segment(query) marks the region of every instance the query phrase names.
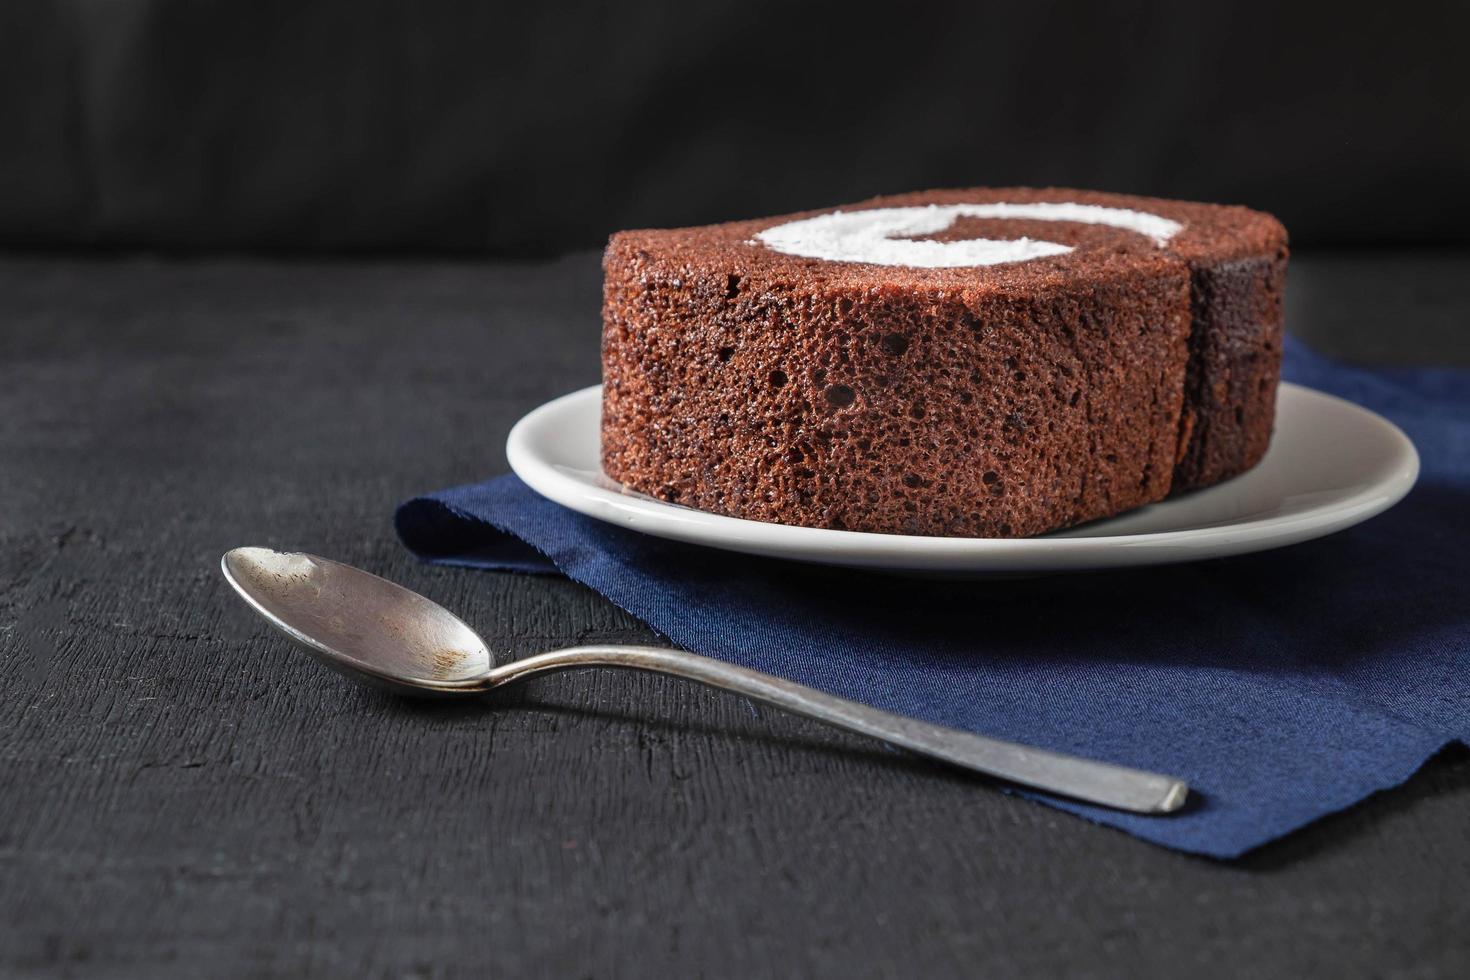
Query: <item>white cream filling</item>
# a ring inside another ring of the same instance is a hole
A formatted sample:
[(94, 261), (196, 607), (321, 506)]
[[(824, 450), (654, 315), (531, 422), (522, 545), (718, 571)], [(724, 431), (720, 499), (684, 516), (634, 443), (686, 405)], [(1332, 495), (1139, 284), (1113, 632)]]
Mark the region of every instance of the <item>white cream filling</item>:
[(1153, 214), (1125, 209), (1063, 202), (1001, 203), (961, 204), (882, 208), (849, 212), (840, 211), (778, 225), (756, 234), (756, 241), (785, 254), (833, 261), (927, 268), (983, 266), (1023, 261), (1071, 252), (1072, 246), (1028, 238), (1008, 239), (971, 239), (945, 242), (911, 240), (915, 237), (945, 232), (960, 217), (1054, 221), (1106, 225), (1142, 234), (1161, 247), (1183, 228), (1182, 224)]

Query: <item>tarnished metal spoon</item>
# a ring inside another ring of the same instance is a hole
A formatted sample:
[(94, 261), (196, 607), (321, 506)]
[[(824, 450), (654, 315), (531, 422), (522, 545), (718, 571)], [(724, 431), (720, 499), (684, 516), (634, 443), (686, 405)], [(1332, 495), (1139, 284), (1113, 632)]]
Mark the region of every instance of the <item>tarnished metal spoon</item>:
[(557, 650), (499, 664), (480, 636), (456, 616), (425, 597), (362, 570), (316, 556), (246, 546), (226, 553), (221, 561), (225, 577), (257, 613), (333, 668), (401, 693), (419, 695), (478, 695), (532, 676), (570, 668), (616, 667), (665, 673), (724, 689), (961, 767), (1062, 796), (1134, 812), (1160, 814), (1176, 811), (1186, 799), (1188, 788), (1180, 779), (988, 738), (908, 718), (837, 697), (779, 678), (677, 649), (626, 645), (590, 645)]

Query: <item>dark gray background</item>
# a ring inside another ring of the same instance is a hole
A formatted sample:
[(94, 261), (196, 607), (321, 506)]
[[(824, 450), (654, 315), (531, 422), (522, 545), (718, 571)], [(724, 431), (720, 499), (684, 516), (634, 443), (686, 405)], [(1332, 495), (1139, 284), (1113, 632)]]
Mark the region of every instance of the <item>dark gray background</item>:
[(746, 218), (935, 186), (1056, 184), (1252, 205), (1280, 215), (1298, 247), (1455, 243), (1470, 240), (1470, 63), (1461, 50), (1470, 30), (1470, 5), (1450, 0), (1368, 4), (1259, 0), (1189, 3), (1092, 2), (821, 4), (783, 0), (719, 0), (566, 4), (371, 0), (130, 0), (116, 4), (9, 0), (0, 9), (0, 246), (93, 244), (171, 248), (469, 250), (516, 256), (599, 246), (614, 229)]

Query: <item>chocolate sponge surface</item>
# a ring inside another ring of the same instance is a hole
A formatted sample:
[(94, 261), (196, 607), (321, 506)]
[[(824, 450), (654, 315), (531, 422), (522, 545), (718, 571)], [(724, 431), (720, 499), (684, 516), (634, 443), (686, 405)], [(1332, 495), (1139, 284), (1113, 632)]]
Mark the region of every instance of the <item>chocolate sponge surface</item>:
[(842, 211), (931, 205), (1057, 202), (1125, 209), (1168, 218), (1179, 228), (1167, 241), (1108, 225), (1017, 218), (960, 217), (929, 240), (1034, 239), (1071, 247), (1067, 253), (985, 266), (922, 268), (814, 258), (777, 251), (757, 237), (769, 228), (837, 209), (696, 228), (620, 232), (605, 250), (602, 452), (605, 473), (633, 490), (714, 513), (784, 524), (902, 534), (993, 537), (1028, 536), (1115, 514), (1236, 475), (1257, 463), (1269, 444), (1280, 361), (1286, 233), (1274, 217), (1248, 209), (1064, 189), (982, 188), (899, 195), (842, 207)]

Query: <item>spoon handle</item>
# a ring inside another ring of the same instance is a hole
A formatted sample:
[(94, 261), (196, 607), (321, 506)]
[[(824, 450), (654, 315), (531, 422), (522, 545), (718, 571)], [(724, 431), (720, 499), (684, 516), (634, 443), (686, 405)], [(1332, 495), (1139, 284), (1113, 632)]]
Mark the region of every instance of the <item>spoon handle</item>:
[(593, 645), (543, 653), (496, 667), (485, 679), (489, 689), (542, 673), (581, 667), (605, 666), (665, 673), (731, 691), (797, 714), (806, 716), (952, 764), (1019, 784), (1083, 801), (1140, 813), (1159, 814), (1178, 810), (1188, 794), (1187, 784), (1176, 778), (1003, 741), (916, 720), (831, 695), (777, 677), (680, 650), (628, 645)]

